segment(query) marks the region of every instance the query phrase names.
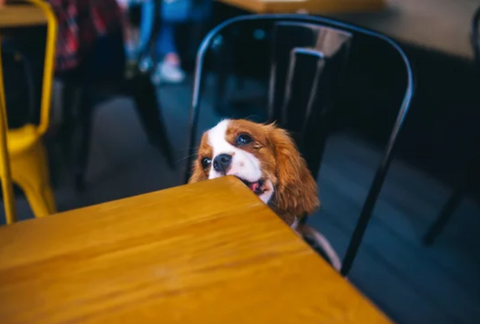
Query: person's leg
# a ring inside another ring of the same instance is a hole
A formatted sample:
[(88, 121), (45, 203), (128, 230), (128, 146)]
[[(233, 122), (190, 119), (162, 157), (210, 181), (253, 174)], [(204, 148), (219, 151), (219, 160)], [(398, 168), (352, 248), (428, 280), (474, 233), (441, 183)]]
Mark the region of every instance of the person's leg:
[(123, 39), (125, 50), (126, 57), (128, 61), (133, 61), (136, 57), (136, 51), (132, 27), (130, 23), (129, 12), (129, 2), (126, 0), (117, 0), (117, 3), (121, 11), (121, 22), (123, 30), (123, 35), (124, 39)]
[(140, 38), (139, 47), (141, 51), (147, 46), (154, 28), (154, 4), (153, 0), (147, 0), (141, 4), (141, 10), (140, 33)]
[(157, 40), (156, 45), (156, 50), (157, 58), (162, 60), (168, 55), (172, 53), (177, 53), (176, 49), (174, 37), (174, 30), (172, 24), (163, 23), (160, 29)]
[(139, 30), (139, 41), (138, 50), (141, 55), (139, 63), (139, 69), (144, 72), (149, 71), (153, 66), (153, 58), (151, 57), (150, 46), (153, 44), (150, 44), (150, 40), (154, 31), (155, 26), (154, 25), (155, 21), (154, 12), (155, 7), (154, 0), (146, 0), (141, 3), (141, 16)]
[(185, 77), (185, 75), (180, 66), (180, 61), (175, 44), (174, 33), (174, 25), (165, 22), (161, 27), (159, 33), (156, 44), (156, 54), (161, 63), (159, 63), (153, 80), (157, 84), (161, 82), (175, 83), (182, 82)]
[(155, 5), (154, 0), (145, 0), (141, 5), (141, 18), (139, 27), (140, 31), (139, 50), (142, 51), (148, 46), (150, 45), (149, 42), (153, 32), (155, 32), (154, 28), (155, 20), (154, 14)]

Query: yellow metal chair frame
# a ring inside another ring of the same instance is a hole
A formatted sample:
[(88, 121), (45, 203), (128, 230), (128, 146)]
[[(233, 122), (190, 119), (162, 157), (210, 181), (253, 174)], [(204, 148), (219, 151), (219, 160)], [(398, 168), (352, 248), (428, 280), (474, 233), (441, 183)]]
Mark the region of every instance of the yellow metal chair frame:
[(50, 182), (45, 148), (42, 141), (42, 137), (47, 130), (49, 125), (55, 52), (57, 29), (57, 23), (55, 15), (50, 5), (42, 0), (25, 0), (31, 4), (41, 9), (47, 18), (47, 36), (42, 91), (40, 124), (36, 125), (28, 124), (18, 129), (9, 130), (6, 116), (5, 95), (1, 57), (0, 54), (0, 171), (7, 222), (8, 225), (16, 221), (15, 204), (12, 185), (12, 181), (17, 184), (23, 190), (36, 217), (46, 216), (56, 212), (55, 205)]

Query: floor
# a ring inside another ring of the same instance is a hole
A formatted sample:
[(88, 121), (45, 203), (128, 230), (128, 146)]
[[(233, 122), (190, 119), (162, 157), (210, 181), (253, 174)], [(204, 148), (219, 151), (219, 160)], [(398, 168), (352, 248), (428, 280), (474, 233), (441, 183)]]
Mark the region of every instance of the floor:
[[(432, 247), (422, 246), (421, 237), (451, 191), (432, 178), (396, 159), (389, 175), (349, 280), (397, 323), (413, 324), (428, 323), (480, 323), (480, 207), (466, 199), (452, 221)], [(186, 135), (191, 88), (188, 84), (181, 86), (166, 86), (159, 89), (163, 113), (168, 123), (167, 128), (176, 151), (177, 169), (173, 171), (169, 169), (160, 153), (148, 145), (134, 111), (132, 101), (126, 98), (118, 98), (100, 107), (96, 114), (86, 192), (81, 194), (74, 192), (70, 170), (60, 161), (54, 161), (54, 175), (58, 180), (55, 195), (58, 207), (62, 211), (180, 185), (187, 152)], [(323, 232), (342, 257), (380, 156), (379, 150), (351, 134), (340, 133), (331, 136), (318, 182), (323, 205), (321, 211), (311, 218), (311, 223)], [(220, 118), (211, 109), (210, 94), (207, 89), (202, 111), (200, 131), (214, 125)], [(25, 199), (18, 197), (18, 210), (22, 219), (31, 218), (31, 213)], [(54, 144), (51, 149), (54, 157), (58, 154)], [(57, 113), (55, 119), (62, 117)]]

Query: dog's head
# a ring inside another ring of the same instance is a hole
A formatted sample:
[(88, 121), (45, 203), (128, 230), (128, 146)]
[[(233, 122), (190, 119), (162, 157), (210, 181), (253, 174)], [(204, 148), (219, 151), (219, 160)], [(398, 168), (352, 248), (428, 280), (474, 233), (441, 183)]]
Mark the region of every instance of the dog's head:
[(300, 155), (293, 141), (287, 133), (273, 124), (266, 125), (254, 123), (246, 120), (223, 120), (213, 128), (204, 133), (201, 142), (198, 152), (198, 156), (194, 164), (193, 174), (189, 182), (196, 182), (228, 175), (235, 176), (245, 183), (260, 199), (269, 205), (280, 214), (288, 214), (294, 216), (300, 216), (306, 213), (311, 214), (319, 205), (316, 183), (306, 165), (305, 161)]

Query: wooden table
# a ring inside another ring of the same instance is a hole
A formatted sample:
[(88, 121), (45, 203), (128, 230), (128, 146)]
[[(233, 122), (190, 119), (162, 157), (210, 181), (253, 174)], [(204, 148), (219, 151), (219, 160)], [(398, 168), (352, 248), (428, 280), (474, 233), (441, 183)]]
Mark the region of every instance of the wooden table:
[(479, 4), (477, 0), (386, 0), (385, 10), (368, 13), (339, 14), (334, 17), (360, 26), (381, 32), (400, 41), (444, 53), (454, 56), (469, 59), (473, 58), (472, 48), (470, 43), (471, 23), (474, 13)]
[(46, 24), (47, 20), (45, 15), (40, 8), (29, 5), (7, 5), (0, 8), (0, 28), (7, 28), (20, 27), (40, 25)]
[(385, 317), (311, 249), (245, 186), (235, 178), (225, 177), (218, 179), (180, 187), (72, 211), (44, 218), (17, 223), (0, 229), (0, 316), (2, 323), (143, 323), (343, 323), (390, 323)]
[(259, 14), (274, 13), (296, 13), (300, 11), (306, 11), (312, 14), (320, 14), (346, 12), (371, 11), (382, 9), (384, 5), (384, 0), (217, 0), (217, 1), (249, 11)]
[(469, 42), (471, 23), (474, 12), (478, 5), (477, 0), (369, 0), (216, 0), (218, 1), (256, 14), (277, 13), (295, 13), (301, 10), (314, 15), (330, 15), (335, 18), (383, 33), (400, 41), (443, 52), (452, 55), (468, 59), (473, 59), (471, 46)]

